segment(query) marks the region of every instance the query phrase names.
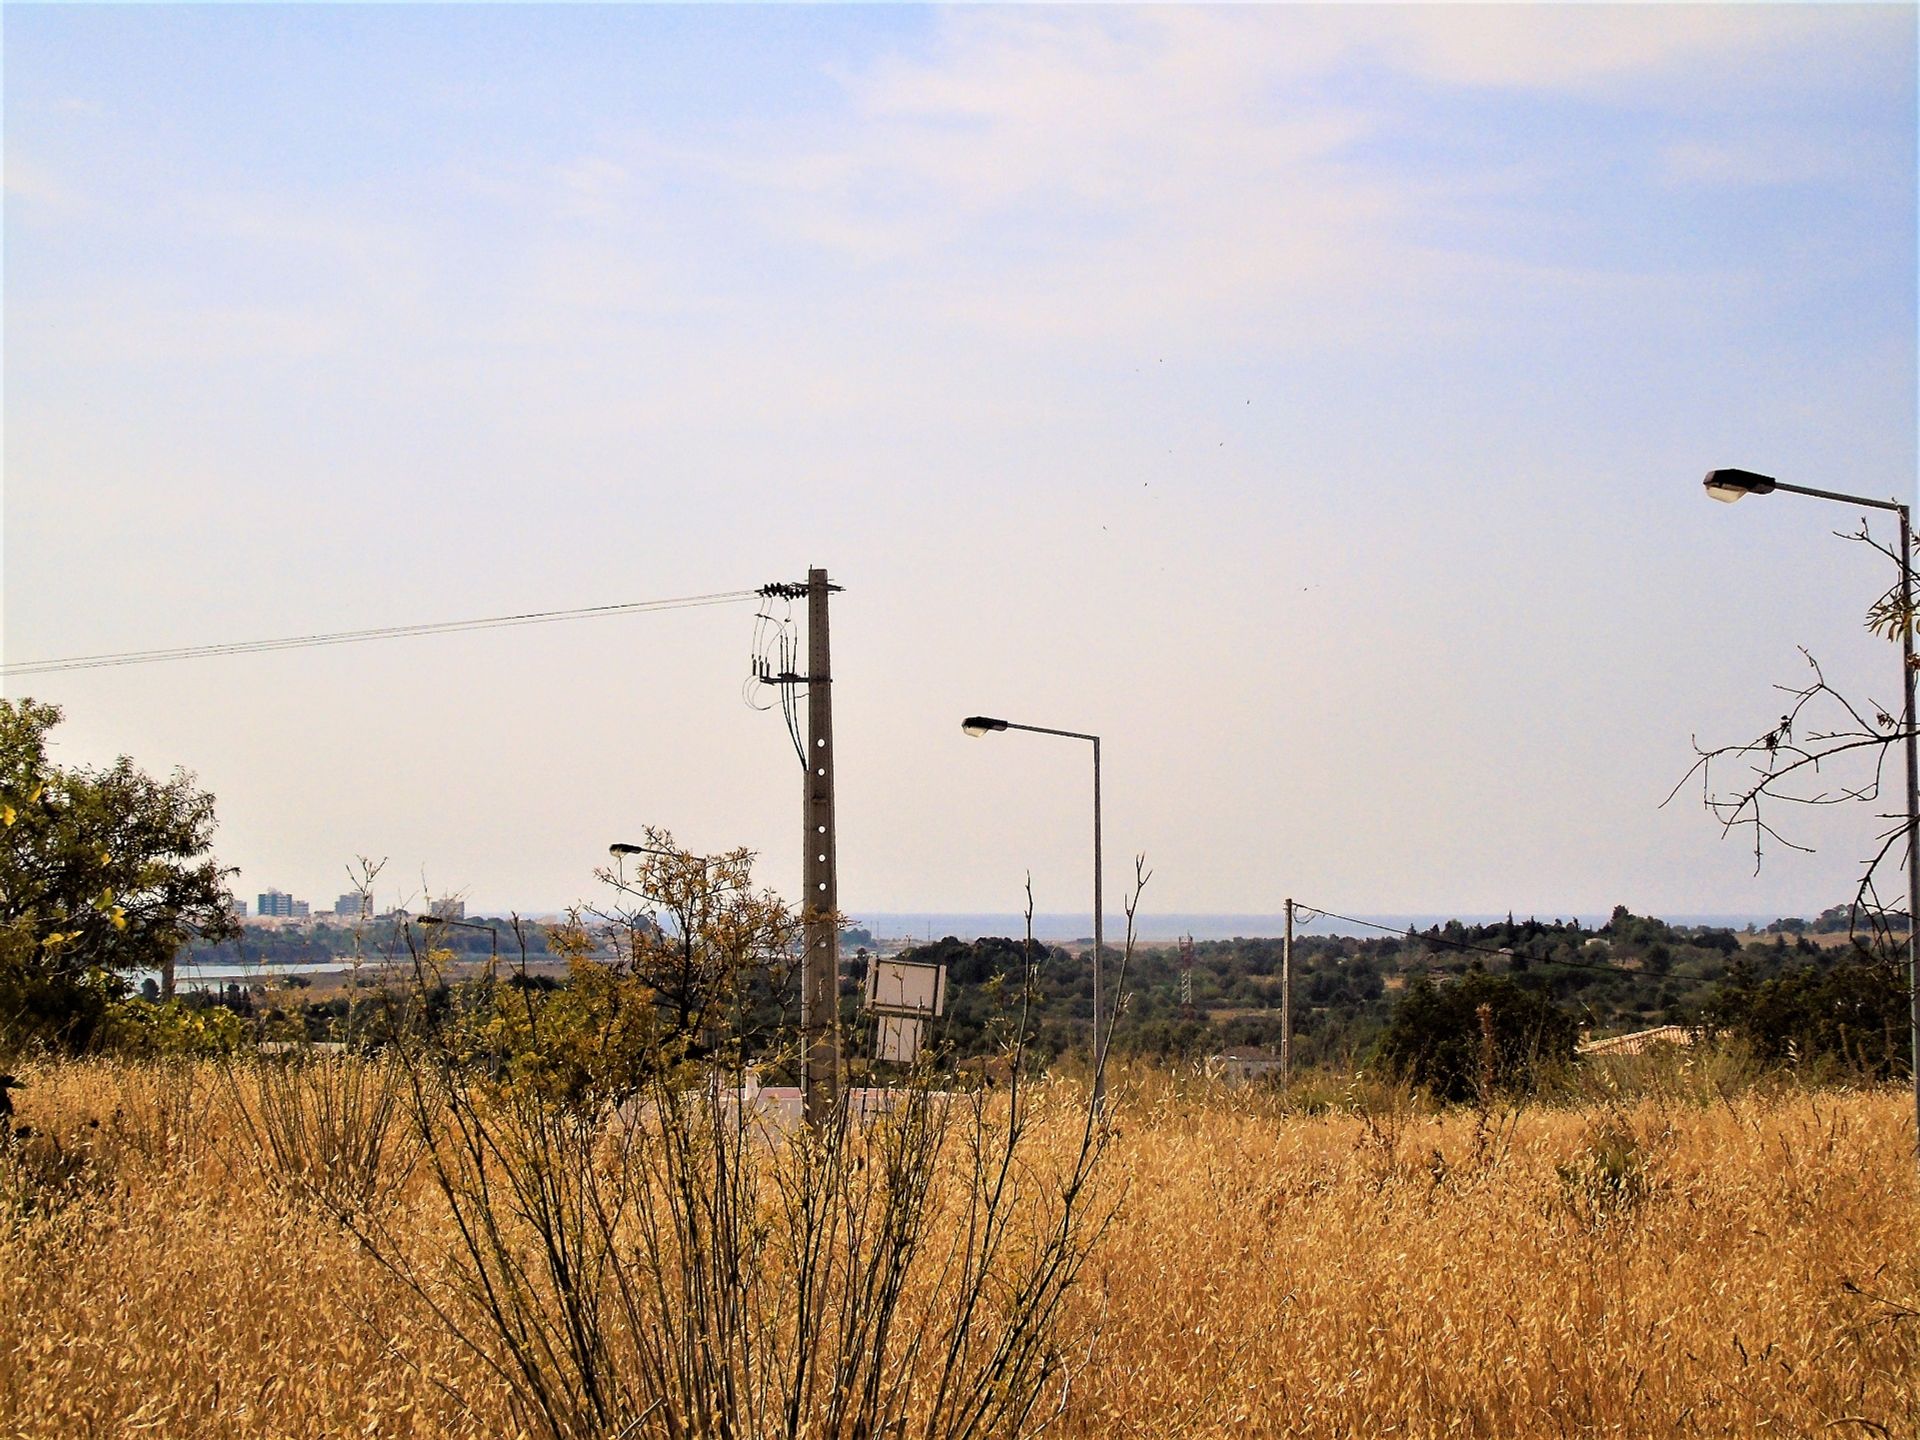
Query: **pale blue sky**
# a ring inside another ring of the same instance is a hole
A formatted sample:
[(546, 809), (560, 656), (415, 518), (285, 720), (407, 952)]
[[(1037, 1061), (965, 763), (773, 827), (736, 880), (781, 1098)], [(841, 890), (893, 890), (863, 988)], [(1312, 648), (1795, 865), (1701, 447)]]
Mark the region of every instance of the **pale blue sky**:
[[(1842, 899), (1871, 817), (1806, 826), (1820, 853), (1752, 867), (1695, 809), (1653, 809), (1687, 764), (1689, 733), (1729, 739), (1760, 729), (1806, 643), (1838, 679), (1891, 701), (1895, 659), (1858, 627), (1880, 576), (1828, 533), (1853, 517), (1802, 501), (1707, 505), (1700, 473), (1730, 463), (1821, 486), (1912, 496), (1915, 473), (1915, 10), (1911, 7), (1051, 9), (8, 7), (5, 15), (6, 657), (15, 660), (736, 589), (826, 565), (849, 586), (837, 609), (843, 889), (850, 910), (1010, 909), (1030, 865), (1042, 910), (1072, 909), (1085, 889), (1083, 756), (1034, 738), (963, 741), (956, 720), (977, 709), (1108, 736), (1110, 854), (1149, 851), (1161, 909), (1272, 911), (1287, 894), (1344, 910), (1803, 911)], [(68, 705), (65, 756), (188, 765), (217, 793), (238, 885), (331, 898), (354, 852), (392, 856), (395, 885), (542, 908), (582, 895), (607, 842), (659, 822), (698, 848), (751, 844), (792, 891), (798, 772), (776, 722), (739, 704), (751, 612), (714, 610), (479, 636), (8, 682)]]

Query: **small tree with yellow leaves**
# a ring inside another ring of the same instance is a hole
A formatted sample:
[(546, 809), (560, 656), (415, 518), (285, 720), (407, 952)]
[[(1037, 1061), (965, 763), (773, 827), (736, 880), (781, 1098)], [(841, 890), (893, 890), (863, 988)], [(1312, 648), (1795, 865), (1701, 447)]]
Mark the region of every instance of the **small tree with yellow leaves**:
[(680, 849), (670, 831), (648, 826), (643, 845), (632, 847), (620, 865), (597, 872), (613, 900), (585, 912), (612, 950), (621, 969), (652, 993), (655, 1019), (662, 1036), (688, 1056), (699, 1058), (765, 1058), (792, 1038), (802, 918), (798, 911), (753, 879), (754, 853), (743, 848), (705, 857)]
[(660, 1023), (657, 996), (627, 965), (602, 959), (592, 930), (575, 915), (547, 929), (547, 949), (567, 962), (568, 978), (557, 986), (529, 983), (523, 966), (468, 986), (456, 1022), (439, 1033), (442, 1048), (474, 1073), (482, 1073), (548, 1100), (589, 1106), (625, 1098), (640, 1089), (661, 1066), (677, 1063), (681, 1053)]

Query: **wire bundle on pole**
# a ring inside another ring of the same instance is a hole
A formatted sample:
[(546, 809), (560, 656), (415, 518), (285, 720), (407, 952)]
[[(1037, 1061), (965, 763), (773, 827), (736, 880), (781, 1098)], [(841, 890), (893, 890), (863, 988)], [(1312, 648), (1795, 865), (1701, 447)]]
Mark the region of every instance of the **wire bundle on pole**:
[[(787, 583), (771, 583), (754, 592), (764, 603), (756, 610), (749, 670), (742, 694), (750, 708), (764, 710), (772, 707), (755, 703), (756, 686), (775, 688), (787, 732), (803, 770), (807, 764), (806, 747), (800, 728), (798, 701), (806, 689), (806, 677), (799, 673), (800, 643), (793, 620), (792, 601), (806, 594), (806, 586)], [(780, 613), (774, 614), (776, 601), (781, 605)]]

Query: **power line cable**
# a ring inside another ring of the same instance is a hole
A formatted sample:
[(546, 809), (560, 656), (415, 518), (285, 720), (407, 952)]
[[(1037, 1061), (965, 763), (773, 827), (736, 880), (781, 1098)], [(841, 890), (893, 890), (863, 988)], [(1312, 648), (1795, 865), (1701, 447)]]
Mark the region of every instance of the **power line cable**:
[(755, 591), (745, 590), (644, 601), (428, 623), (215, 644), (81, 656), (0, 665), (0, 672), (10, 678), (77, 670), (319, 647), (388, 639), (460, 633), (575, 620), (728, 604), (755, 598)]

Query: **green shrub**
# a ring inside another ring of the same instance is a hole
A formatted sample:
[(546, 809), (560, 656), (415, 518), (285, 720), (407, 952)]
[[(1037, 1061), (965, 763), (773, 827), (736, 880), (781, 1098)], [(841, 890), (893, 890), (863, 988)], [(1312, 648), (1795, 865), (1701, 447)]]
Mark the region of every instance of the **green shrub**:
[(246, 1025), (233, 1011), (220, 1006), (189, 1006), (177, 998), (158, 1003), (135, 997), (113, 1001), (105, 1007), (100, 1037), (104, 1047), (134, 1057), (195, 1056), (222, 1056), (231, 1054), (245, 1039)]
[(1376, 1050), (1376, 1061), (1445, 1101), (1490, 1100), (1489, 1091), (1531, 1091), (1538, 1070), (1573, 1060), (1578, 1030), (1576, 1019), (1542, 994), (1507, 977), (1476, 970), (1440, 986), (1420, 976), (1408, 988)]

